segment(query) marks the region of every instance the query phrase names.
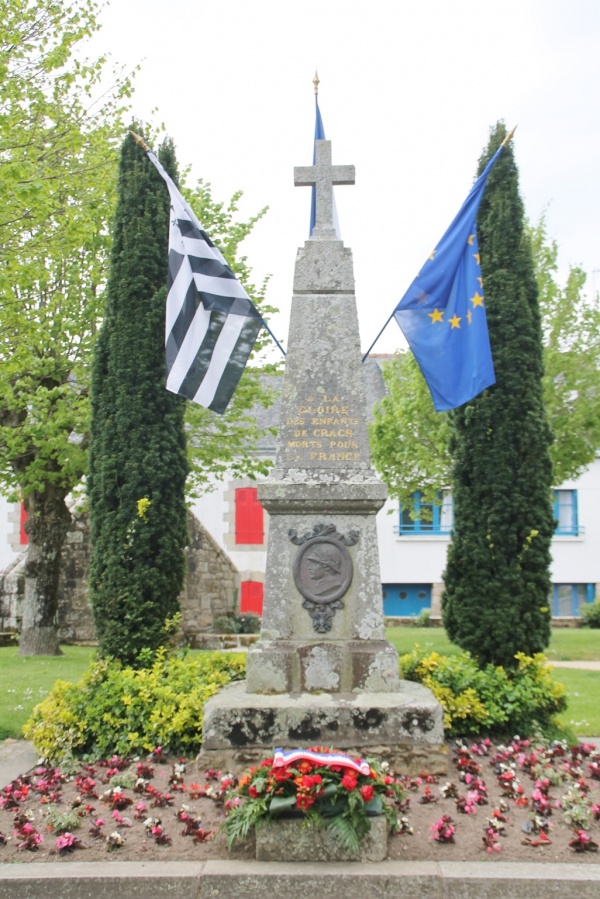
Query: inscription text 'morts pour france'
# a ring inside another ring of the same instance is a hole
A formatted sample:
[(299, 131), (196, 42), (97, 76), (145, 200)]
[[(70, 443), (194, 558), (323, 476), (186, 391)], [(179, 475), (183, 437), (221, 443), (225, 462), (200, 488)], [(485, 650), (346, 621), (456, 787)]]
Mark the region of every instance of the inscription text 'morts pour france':
[(351, 413), (350, 407), (341, 401), (338, 396), (324, 396), (316, 398), (309, 394), (299, 402), (294, 415), (286, 417), (285, 424), (286, 438), (284, 450), (287, 463), (359, 461), (359, 444), (356, 439), (355, 430), (360, 420)]

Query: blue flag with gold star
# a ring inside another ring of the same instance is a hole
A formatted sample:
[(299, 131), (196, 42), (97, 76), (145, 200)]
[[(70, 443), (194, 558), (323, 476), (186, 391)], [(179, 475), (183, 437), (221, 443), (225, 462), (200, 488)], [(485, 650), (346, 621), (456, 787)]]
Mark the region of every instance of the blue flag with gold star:
[(423, 373), (437, 411), (444, 411), (462, 405), (496, 382), (488, 333), (476, 227), (476, 217), (489, 173), (502, 151), (502, 146), (492, 158), (474, 185), (460, 210), (393, 313)]

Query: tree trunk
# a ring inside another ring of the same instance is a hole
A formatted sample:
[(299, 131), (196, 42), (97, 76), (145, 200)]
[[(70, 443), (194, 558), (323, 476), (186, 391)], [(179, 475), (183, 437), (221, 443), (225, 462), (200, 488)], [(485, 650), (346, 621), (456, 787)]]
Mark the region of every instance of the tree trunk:
[(28, 515), (26, 527), (29, 540), (25, 570), (25, 585), (19, 655), (60, 655), (57, 624), (58, 590), (62, 547), (71, 522), (71, 516), (65, 504), (64, 490), (47, 486), (43, 492), (32, 494), (25, 499), (25, 507)]

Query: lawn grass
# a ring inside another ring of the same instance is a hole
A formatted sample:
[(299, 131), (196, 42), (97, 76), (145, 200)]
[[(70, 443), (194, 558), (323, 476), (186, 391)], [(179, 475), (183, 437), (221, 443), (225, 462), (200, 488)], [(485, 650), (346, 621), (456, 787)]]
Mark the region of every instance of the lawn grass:
[(57, 679), (73, 682), (80, 679), (96, 651), (94, 647), (62, 646), (63, 656), (20, 657), (17, 647), (0, 647), (0, 739), (13, 738), (21, 738), (23, 725), (29, 717), (34, 706), (44, 698)]
[[(545, 654), (550, 661), (581, 661), (600, 660), (600, 629), (582, 628), (553, 628), (551, 642)], [(401, 654), (409, 652), (416, 642), (423, 648), (428, 647), (445, 655), (454, 654), (460, 651), (458, 647), (450, 642), (443, 627), (420, 628), (409, 626), (386, 629), (386, 636)]]
[[(0, 648), (0, 739), (21, 738), (23, 725), (28, 718), (34, 706), (43, 699), (58, 679), (73, 682), (80, 679), (96, 651), (93, 647), (62, 646), (64, 655), (55, 657), (19, 657), (16, 647)], [(553, 676), (566, 687), (570, 706), (561, 720), (577, 734), (585, 736), (600, 735), (600, 672), (565, 669), (556, 669)], [(600, 630), (586, 629), (561, 629), (553, 630), (552, 642), (547, 653), (549, 660), (600, 660)], [(415, 643), (447, 655), (460, 651), (449, 640), (443, 628), (418, 628), (407, 626), (388, 629), (386, 635), (401, 654), (409, 652)]]
[(579, 736), (600, 736), (600, 703), (597, 699), (600, 695), (600, 672), (584, 670), (556, 668), (554, 672), (554, 679), (564, 685), (567, 694), (568, 702), (568, 708), (559, 718), (562, 724), (566, 726)]

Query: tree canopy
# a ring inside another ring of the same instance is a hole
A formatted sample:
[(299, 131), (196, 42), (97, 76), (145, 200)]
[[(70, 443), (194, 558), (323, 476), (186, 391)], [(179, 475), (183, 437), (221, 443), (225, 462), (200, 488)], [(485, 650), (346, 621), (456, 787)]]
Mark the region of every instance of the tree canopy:
[[(24, 654), (59, 652), (55, 623), (61, 547), (71, 519), (65, 503), (87, 470), (90, 359), (102, 315), (116, 196), (118, 149), (125, 132), (124, 117), (133, 85), (121, 71), (112, 79), (103, 56), (88, 63), (82, 57), (85, 41), (97, 28), (97, 0), (1, 0), (0, 29), (0, 488), (9, 499), (25, 501), (29, 545), (25, 574), (25, 598), (20, 652)], [(256, 372), (248, 371), (224, 420), (198, 410), (189, 411), (189, 427), (194, 429), (192, 472), (197, 487), (206, 489), (235, 456), (235, 465), (246, 474), (265, 467), (252, 450), (258, 429), (245, 423), (252, 403), (270, 400), (258, 383)], [(231, 265), (246, 279), (251, 275), (245, 258), (235, 259), (241, 241), (265, 210), (244, 224), (236, 221), (238, 196), (227, 205), (213, 201), (209, 185), (200, 183), (186, 194), (209, 233), (214, 233)], [(246, 284), (258, 304), (265, 290)]]
[[(161, 177), (130, 135), (123, 142), (120, 163), (117, 210), (103, 323), (95, 346), (91, 389), (92, 411), (88, 486), (91, 528), (90, 594), (101, 654), (118, 658), (125, 664), (135, 664), (142, 649), (156, 650), (167, 638), (167, 620), (176, 613), (184, 576), (184, 550), (187, 540), (186, 513), (184, 494), (187, 471), (184, 426), (185, 400), (165, 390), (164, 324), (170, 203)], [(177, 178), (173, 143), (165, 142), (158, 153), (162, 163), (173, 178)]]
[[(537, 287), (512, 145), (507, 145), (493, 168), (476, 218), (488, 324), (496, 378), (495, 384), (452, 412), (451, 456), (454, 522), (443, 579), (442, 620), (451, 640), (472, 653), (481, 665), (492, 663), (515, 668), (519, 651), (529, 655), (545, 650), (550, 638), (550, 548), (554, 527), (551, 499), (552, 469), (549, 452), (551, 440), (542, 397), (543, 351)], [(488, 147), (479, 163), (480, 174), (507, 134), (500, 122), (492, 132)]]

